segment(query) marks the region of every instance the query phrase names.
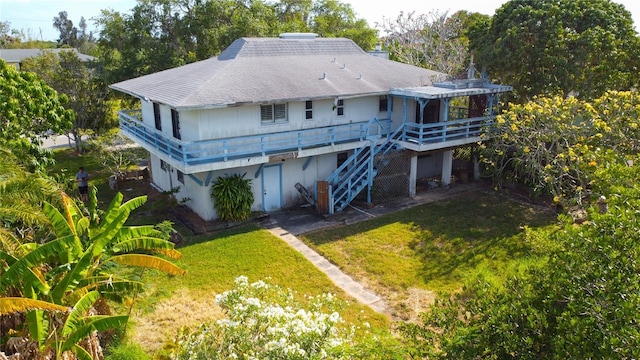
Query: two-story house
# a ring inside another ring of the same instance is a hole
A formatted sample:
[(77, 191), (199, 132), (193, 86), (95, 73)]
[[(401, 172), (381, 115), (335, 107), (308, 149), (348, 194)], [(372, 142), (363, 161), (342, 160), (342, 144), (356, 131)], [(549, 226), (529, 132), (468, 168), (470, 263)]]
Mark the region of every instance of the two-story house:
[[(211, 186), (220, 175), (243, 174), (251, 180), (255, 201), (252, 210), (271, 211), (298, 204), (303, 194), (325, 212), (331, 213), (342, 210), (361, 192), (370, 200), (374, 179), (388, 164), (388, 160), (374, 160), (391, 152), (406, 153), (406, 195), (415, 195), (417, 178), (438, 175), (446, 185), (451, 177), (453, 148), (478, 142), (484, 126), (491, 122), (497, 94), (512, 90), (509, 86), (494, 85), (479, 79), (445, 82), (447, 75), (368, 54), (350, 40), (341, 38), (320, 38), (313, 34), (282, 34), (279, 38), (242, 38), (235, 41), (217, 57), (114, 84), (110, 87), (140, 99), (141, 110), (120, 111), (120, 129), (122, 133), (148, 150), (151, 155), (151, 177), (154, 184), (164, 191), (179, 188), (176, 199), (190, 199), (186, 204), (205, 220), (217, 218), (211, 194)], [(463, 112), (458, 105), (454, 116), (450, 108), (463, 103)]]

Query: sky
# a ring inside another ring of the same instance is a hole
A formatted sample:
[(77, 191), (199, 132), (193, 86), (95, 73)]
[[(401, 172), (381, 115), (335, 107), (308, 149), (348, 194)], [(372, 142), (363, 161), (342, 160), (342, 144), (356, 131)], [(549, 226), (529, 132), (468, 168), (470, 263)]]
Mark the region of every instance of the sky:
[[(99, 15), (101, 9), (109, 8), (121, 12), (127, 12), (135, 6), (137, 0), (0, 0), (0, 21), (10, 21), (12, 29), (22, 30), (29, 36), (35, 39), (50, 40), (57, 40), (59, 34), (53, 27), (53, 18), (57, 16), (60, 11), (67, 11), (68, 17), (77, 26), (82, 16), (86, 19), (90, 30), (96, 30), (90, 18)], [(459, 10), (464, 10), (492, 15), (506, 0), (452, 0), (442, 1), (408, 0), (342, 0), (342, 3), (350, 3), (358, 18), (365, 18), (372, 28), (376, 22), (380, 23), (385, 19), (395, 19), (401, 12), (408, 13), (413, 11), (417, 14), (426, 14), (435, 10), (441, 13), (447, 12), (451, 14)], [(640, 0), (613, 0), (624, 5), (632, 14), (636, 30), (640, 31)]]

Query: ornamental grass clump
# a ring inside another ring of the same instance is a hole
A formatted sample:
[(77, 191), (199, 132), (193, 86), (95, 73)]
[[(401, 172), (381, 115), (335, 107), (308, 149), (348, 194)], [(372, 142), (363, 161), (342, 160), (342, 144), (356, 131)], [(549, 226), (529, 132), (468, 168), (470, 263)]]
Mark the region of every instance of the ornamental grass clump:
[(224, 319), (202, 325), (192, 332), (182, 329), (178, 336), (171, 359), (338, 359), (346, 357), (344, 349), (350, 345), (353, 337), (353, 329), (341, 330), (338, 325), (344, 321), (336, 310), (342, 305), (332, 294), (324, 294), (314, 297), (307, 297), (304, 302), (296, 300), (291, 291), (260, 281), (249, 284), (247, 277), (241, 276), (235, 280), (236, 287), (216, 296), (216, 303), (222, 307), (229, 317)]
[(243, 178), (246, 174), (236, 174), (228, 175), (225, 177), (218, 177), (216, 183), (212, 186), (211, 195), (214, 201), (214, 205), (218, 215), (223, 221), (243, 221), (248, 219), (251, 214), (251, 210), (254, 200), (254, 196), (251, 187), (251, 180)]

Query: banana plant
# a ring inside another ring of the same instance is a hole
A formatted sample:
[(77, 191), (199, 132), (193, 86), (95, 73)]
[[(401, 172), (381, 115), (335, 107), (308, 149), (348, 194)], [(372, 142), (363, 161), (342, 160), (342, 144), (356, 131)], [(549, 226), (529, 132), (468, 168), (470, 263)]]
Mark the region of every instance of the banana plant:
[(100, 296), (99, 291), (91, 291), (84, 295), (74, 306), (68, 315), (61, 330), (61, 339), (53, 338), (55, 342), (56, 358), (60, 359), (65, 351), (71, 351), (80, 359), (92, 360), (95, 357), (78, 344), (81, 340), (91, 336), (94, 331), (104, 331), (110, 329), (115, 329), (122, 328), (128, 320), (128, 316), (116, 316), (94, 315), (91, 314), (93, 306)]
[[(146, 202), (146, 196), (137, 197), (124, 203), (122, 194), (118, 193), (104, 212), (97, 210), (97, 198), (93, 187), (88, 213), (84, 213), (70, 197), (63, 193), (61, 211), (49, 203), (44, 202), (43, 211), (53, 229), (54, 239), (43, 244), (24, 245), (25, 255), (20, 257), (0, 251), (0, 295), (15, 293), (25, 300), (8, 299), (0, 304), (6, 311), (23, 308), (26, 312), (26, 320), (29, 336), (39, 344), (41, 351), (51, 350), (51, 339), (55, 339), (56, 354), (70, 350), (82, 359), (87, 357), (76, 343), (85, 337), (89, 330), (101, 331), (109, 327), (122, 327), (127, 317), (82, 317), (74, 311), (85, 311), (88, 303), (93, 304), (98, 296), (117, 299), (129, 293), (143, 289), (141, 283), (117, 276), (111, 271), (117, 266), (131, 266), (156, 269), (172, 275), (185, 274), (184, 270), (173, 263), (180, 255), (166, 233), (158, 230), (155, 226), (124, 226), (131, 212)], [(73, 309), (70, 313), (62, 315), (47, 310), (60, 310), (60, 307)], [(66, 325), (62, 328), (55, 326), (64, 320)]]

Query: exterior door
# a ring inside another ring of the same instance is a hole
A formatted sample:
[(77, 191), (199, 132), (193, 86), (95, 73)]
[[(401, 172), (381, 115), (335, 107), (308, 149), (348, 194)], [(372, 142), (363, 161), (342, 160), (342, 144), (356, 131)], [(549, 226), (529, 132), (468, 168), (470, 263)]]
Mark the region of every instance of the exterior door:
[(281, 173), (282, 167), (279, 163), (278, 165), (264, 166), (262, 170), (262, 195), (263, 211), (272, 211), (280, 209), (282, 205), (282, 177)]

